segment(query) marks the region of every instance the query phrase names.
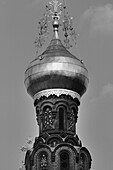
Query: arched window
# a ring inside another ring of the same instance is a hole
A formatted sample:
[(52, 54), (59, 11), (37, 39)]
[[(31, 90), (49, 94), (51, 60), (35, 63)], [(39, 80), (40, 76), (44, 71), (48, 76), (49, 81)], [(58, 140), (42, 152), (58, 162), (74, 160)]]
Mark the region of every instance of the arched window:
[(64, 151), (60, 153), (60, 170), (69, 170), (69, 154), (65, 151)]
[(61, 107), (59, 109), (59, 130), (64, 130), (64, 109), (65, 108)]

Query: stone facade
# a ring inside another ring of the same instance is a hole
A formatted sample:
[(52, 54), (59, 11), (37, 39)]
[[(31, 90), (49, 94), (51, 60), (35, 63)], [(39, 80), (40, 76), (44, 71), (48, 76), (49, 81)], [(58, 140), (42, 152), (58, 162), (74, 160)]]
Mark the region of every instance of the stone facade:
[(25, 160), (25, 164), (26, 170), (89, 170), (91, 167), (91, 157), (89, 152), (86, 148), (82, 147), (82, 143), (78, 137), (76, 133), (76, 126), (78, 115), (78, 107), (80, 103), (79, 102), (77, 98), (74, 99), (70, 96), (64, 95), (60, 95), (59, 97), (55, 95), (51, 95), (47, 97), (43, 97), (35, 100), (34, 105), (36, 108), (36, 112), (37, 122), (39, 126), (39, 133), (40, 131), (39, 137), (36, 137), (35, 140), (33, 147), (33, 152), (27, 151)]

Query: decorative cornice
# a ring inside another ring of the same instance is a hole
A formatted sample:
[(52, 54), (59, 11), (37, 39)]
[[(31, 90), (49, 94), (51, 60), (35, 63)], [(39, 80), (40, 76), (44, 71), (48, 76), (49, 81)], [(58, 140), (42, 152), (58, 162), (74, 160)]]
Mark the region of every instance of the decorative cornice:
[(66, 95), (70, 95), (73, 99), (76, 98), (80, 101), (80, 95), (78, 93), (71, 90), (65, 89), (46, 89), (48, 90), (44, 90), (39, 92), (34, 95), (34, 102), (37, 98), (39, 100), (41, 97), (46, 96), (44, 97), (49, 97), (51, 95), (56, 95), (58, 97), (62, 95), (62, 94)]

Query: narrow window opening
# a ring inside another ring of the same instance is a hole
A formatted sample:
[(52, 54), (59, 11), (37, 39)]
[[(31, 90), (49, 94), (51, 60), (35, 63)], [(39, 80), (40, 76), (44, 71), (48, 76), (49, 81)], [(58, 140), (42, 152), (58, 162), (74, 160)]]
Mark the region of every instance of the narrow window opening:
[(59, 108), (59, 130), (64, 130), (64, 109), (63, 108)]
[(62, 152), (60, 155), (60, 170), (69, 170), (69, 154), (66, 152)]

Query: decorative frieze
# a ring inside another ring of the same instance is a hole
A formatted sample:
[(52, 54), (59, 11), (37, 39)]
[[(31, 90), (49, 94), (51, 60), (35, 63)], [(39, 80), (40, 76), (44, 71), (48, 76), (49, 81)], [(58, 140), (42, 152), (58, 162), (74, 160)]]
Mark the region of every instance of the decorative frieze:
[(45, 96), (46, 97), (48, 98), (50, 95), (56, 95), (58, 97), (62, 95), (70, 95), (73, 99), (77, 98), (80, 102), (80, 95), (77, 93), (71, 90), (63, 89), (49, 89), (41, 91), (36, 94), (35, 94), (34, 98), (34, 102), (37, 98), (39, 101), (40, 98)]

